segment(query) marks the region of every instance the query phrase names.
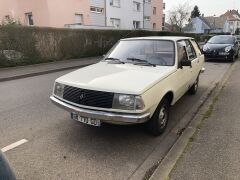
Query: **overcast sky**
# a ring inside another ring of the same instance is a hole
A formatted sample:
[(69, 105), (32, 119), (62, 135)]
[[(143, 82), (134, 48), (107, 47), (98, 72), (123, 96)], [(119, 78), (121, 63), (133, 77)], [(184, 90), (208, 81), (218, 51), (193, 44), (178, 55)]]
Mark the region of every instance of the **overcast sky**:
[(238, 9), (240, 12), (240, 0), (164, 0), (164, 1), (166, 4), (166, 14), (168, 14), (168, 11), (175, 5), (188, 1), (191, 6), (198, 5), (200, 12), (205, 14), (205, 16), (217, 15), (217, 16), (222, 14), (228, 10), (233, 9)]

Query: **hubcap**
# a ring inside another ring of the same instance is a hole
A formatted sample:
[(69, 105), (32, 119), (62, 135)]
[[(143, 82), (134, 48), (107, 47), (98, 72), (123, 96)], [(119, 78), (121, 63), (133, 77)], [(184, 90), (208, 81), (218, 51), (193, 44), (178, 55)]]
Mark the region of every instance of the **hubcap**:
[(166, 126), (168, 113), (167, 112), (167, 108), (168, 107), (164, 106), (160, 109), (159, 116), (159, 124), (161, 129), (165, 127)]

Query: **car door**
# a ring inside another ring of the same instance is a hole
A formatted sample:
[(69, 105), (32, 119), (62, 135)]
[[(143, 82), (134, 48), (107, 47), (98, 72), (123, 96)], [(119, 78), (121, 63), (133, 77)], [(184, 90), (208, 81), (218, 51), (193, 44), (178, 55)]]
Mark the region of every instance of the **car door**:
[(176, 72), (176, 81), (177, 87), (175, 88), (176, 90), (175, 94), (176, 98), (177, 99), (178, 99), (184, 95), (189, 88), (190, 84), (191, 76), (191, 67), (187, 67), (187, 66), (182, 67), (180, 63), (181, 63), (182, 60), (188, 60), (188, 58), (186, 48), (186, 44), (184, 40), (181, 40), (177, 42), (177, 52), (178, 64), (178, 68)]
[(194, 47), (193, 48), (193, 44), (189, 41), (191, 40), (185, 40), (187, 53), (188, 57), (188, 58), (191, 62), (192, 66), (191, 69), (190, 88), (194, 83), (196, 80), (200, 72), (200, 58), (198, 57)]

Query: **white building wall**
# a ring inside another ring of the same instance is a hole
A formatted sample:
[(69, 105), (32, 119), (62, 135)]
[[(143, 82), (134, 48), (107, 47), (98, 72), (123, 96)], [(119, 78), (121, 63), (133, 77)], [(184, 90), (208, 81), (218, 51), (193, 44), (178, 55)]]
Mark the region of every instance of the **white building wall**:
[(105, 26), (105, 0), (90, 0), (90, 6), (93, 7), (101, 8), (103, 9), (103, 13), (100, 13), (90, 12), (91, 24), (91, 25), (96, 26)]
[[(120, 29), (133, 29), (133, 21), (140, 21), (140, 28), (143, 28), (143, 0), (120, 0), (120, 7), (115, 7), (110, 5), (110, 1), (112, 0), (106, 0), (106, 16), (107, 26), (111, 26), (111, 24), (110, 19), (113, 18), (120, 19)], [(139, 2), (141, 4), (140, 7), (140, 11), (134, 11), (133, 5), (133, 1)]]
[[(147, 16), (149, 16), (151, 18), (152, 10), (151, 3), (144, 3), (144, 8), (143, 6), (144, 10), (144, 17)], [(144, 18), (144, 27), (142, 28), (147, 29), (152, 29), (152, 25), (151, 20), (152, 19), (146, 20)]]

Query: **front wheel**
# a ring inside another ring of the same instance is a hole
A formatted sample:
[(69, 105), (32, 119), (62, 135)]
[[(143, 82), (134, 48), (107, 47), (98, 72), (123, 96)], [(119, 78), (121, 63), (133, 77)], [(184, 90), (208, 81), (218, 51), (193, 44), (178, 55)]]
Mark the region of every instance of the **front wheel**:
[(167, 126), (169, 117), (170, 102), (168, 98), (163, 98), (157, 108), (152, 117), (147, 124), (148, 131), (152, 134), (156, 136), (158, 136), (162, 134), (165, 130)]
[(199, 75), (196, 80), (192, 86), (189, 90), (188, 93), (192, 95), (196, 94), (198, 89), (199, 83)]

